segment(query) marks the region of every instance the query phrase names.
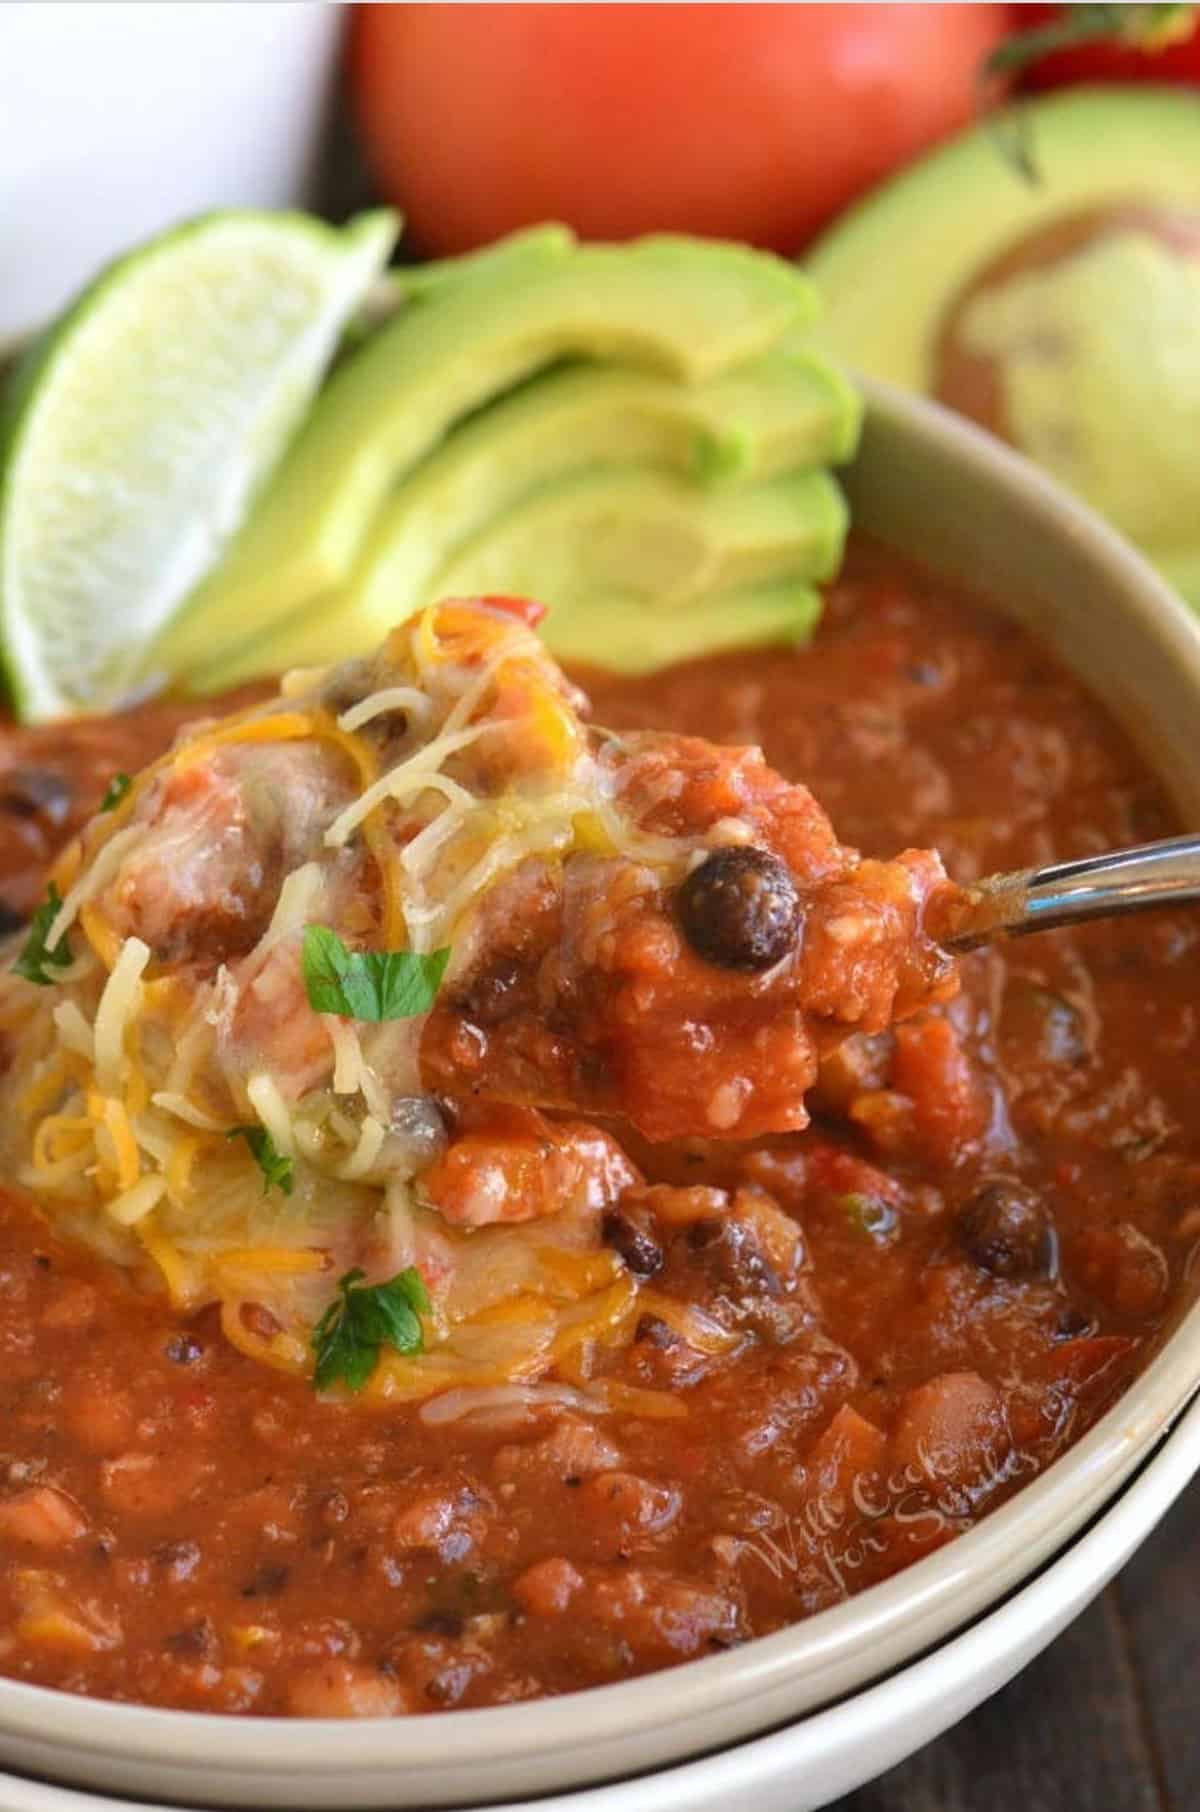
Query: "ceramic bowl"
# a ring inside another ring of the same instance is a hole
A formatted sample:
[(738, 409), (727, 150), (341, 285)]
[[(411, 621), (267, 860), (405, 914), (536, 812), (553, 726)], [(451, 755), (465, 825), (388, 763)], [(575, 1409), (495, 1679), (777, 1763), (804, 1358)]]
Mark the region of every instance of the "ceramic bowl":
[[(795, 1626), (737, 1649), (646, 1677), (541, 1702), (404, 1719), (348, 1724), (216, 1717), (106, 1704), (0, 1680), (0, 1766), (114, 1793), (193, 1805), (317, 1807), (478, 1807), (610, 1781), (740, 1744), (760, 1733), (805, 1721), (773, 1741), (803, 1759), (835, 1724), (809, 1716), (924, 1656), (1023, 1584), (1112, 1500), (1180, 1412), (1200, 1378), (1200, 1307), (1189, 1307), (1126, 1395), (1065, 1457), (969, 1533), (880, 1586)], [(1200, 629), (1151, 569), (1093, 515), (1002, 446), (937, 407), (871, 385), (866, 433), (848, 482), (858, 526), (970, 585), (975, 592), (1032, 625), (1122, 721), (1191, 824), (1200, 824)], [(1001, 1664), (974, 1631), (950, 1671), (913, 1676), (951, 1683), (949, 1723), (1032, 1651), (1028, 1637), (1014, 1637)], [(864, 1730), (849, 1771), (861, 1780), (896, 1758), (897, 1725), (881, 1713), (878, 1741)], [(1042, 1641), (1083, 1602), (1076, 1586), (1038, 1611)], [(912, 1727), (918, 1741), (939, 1727), (936, 1693)], [(790, 1790), (789, 1812), (813, 1803), (803, 1782)], [(580, 1807), (633, 1806), (635, 1801), (582, 1796)], [(733, 1749), (718, 1767), (736, 1770), (752, 1748)], [(747, 1773), (742, 1805), (758, 1790)]]

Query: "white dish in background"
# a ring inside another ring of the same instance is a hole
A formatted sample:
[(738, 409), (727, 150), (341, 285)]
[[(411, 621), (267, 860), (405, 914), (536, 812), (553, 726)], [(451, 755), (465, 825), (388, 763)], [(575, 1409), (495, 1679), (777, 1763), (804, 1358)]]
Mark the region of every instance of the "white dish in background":
[(157, 3), (43, 4), (41, 0), (20, 0), (0, 7), (0, 222), (0, 344), (52, 317), (106, 261), (176, 221), (213, 207), (301, 205), (308, 200), (332, 96), (343, 9), (293, 0), (261, 0), (256, 4)]
[[(681, 1782), (679, 1808), (803, 1808), (877, 1772), (979, 1702), (1072, 1616), (1161, 1514), (1114, 1510), (1116, 1535), (1079, 1551), (1101, 1556), (1082, 1579), (1069, 1556), (991, 1619), (992, 1646), (976, 1631), (936, 1648), (1027, 1580), (1107, 1505), (1159, 1441), (1200, 1379), (1200, 1307), (1193, 1306), (1139, 1380), (1073, 1450), (972, 1531), (879, 1587), (776, 1635), (657, 1674), (541, 1702), (361, 1724), (203, 1716), (92, 1701), (0, 1680), (0, 1765), (116, 1793), (191, 1804), (336, 1808), (474, 1806), (559, 1793), (708, 1754), (704, 1763), (660, 1776)], [(1200, 629), (1153, 571), (1101, 522), (1023, 461), (945, 411), (872, 385), (866, 435), (849, 484), (857, 525), (922, 557), (1035, 625), (1127, 726), (1191, 823), (1200, 824)], [(642, 1812), (645, 1783), (540, 1803), (539, 1812), (579, 1805), (581, 1812)], [(1196, 1466), (1197, 1427), (1189, 1417), (1187, 1435), (1168, 1445), (1175, 1491)], [(782, 1797), (767, 1798), (780, 1768), (799, 1770)], [(792, 1722), (793, 1727), (756, 1745), (745, 1739)], [(793, 1721), (855, 1693), (853, 1704)], [(896, 1679), (864, 1691), (898, 1668)]]

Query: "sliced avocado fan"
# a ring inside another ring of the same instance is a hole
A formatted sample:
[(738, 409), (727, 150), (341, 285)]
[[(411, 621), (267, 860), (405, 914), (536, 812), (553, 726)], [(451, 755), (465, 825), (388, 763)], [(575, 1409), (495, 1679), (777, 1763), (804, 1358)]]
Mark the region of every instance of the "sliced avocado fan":
[[(225, 687), (277, 667), (280, 646), (294, 665), (321, 665), (338, 657), (342, 648), (372, 647), (404, 613), (452, 589), (519, 589), (524, 582), (556, 606), (551, 637), (557, 648), (559, 619), (592, 588), (568, 586), (560, 554), (557, 572), (531, 537), (551, 515), (564, 550), (594, 531), (596, 508), (606, 509), (609, 527), (637, 570), (630, 591), (646, 594), (651, 554), (628, 542), (630, 531), (641, 532), (648, 512), (694, 513), (697, 534), (733, 532), (740, 513), (743, 543), (772, 516), (764, 563), (792, 578), (811, 578), (837, 565), (846, 516), (838, 490), (819, 468), (853, 450), (858, 402), (846, 378), (807, 352), (782, 346), (726, 377), (693, 388), (618, 366), (560, 367), (518, 389), (455, 430), (383, 507), (345, 589), (197, 670), (194, 683), (203, 688)], [(797, 475), (787, 489), (737, 502), (745, 488), (788, 472)], [(500, 576), (496, 585), (466, 580), (458, 569), (459, 555), (479, 572), (482, 559)], [(517, 566), (507, 552), (510, 535), (525, 536), (526, 556)], [(675, 490), (655, 490), (660, 472), (676, 474)], [(586, 487), (567, 482), (583, 475), (594, 482)]]
[(673, 475), (634, 470), (583, 476), (546, 487), (470, 542), (435, 575), (428, 590), (435, 596), (487, 595), (514, 581), (519, 594), (541, 585), (553, 616), (554, 600), (626, 592), (662, 612), (682, 610), (698, 599), (790, 579), (821, 580), (836, 570), (845, 529), (846, 509), (835, 482), (822, 470), (789, 474), (752, 488), (703, 490)]
[[(307, 611), (277, 632), (292, 665), (319, 666), (335, 662), (346, 648), (370, 650), (404, 612), (449, 596), (532, 595), (550, 603), (542, 632), (556, 652), (603, 662), (618, 670), (645, 670), (645, 644), (621, 633), (609, 616), (609, 599), (626, 600), (625, 628), (635, 607), (655, 625), (654, 648), (698, 648), (690, 619), (695, 606), (723, 598), (772, 589), (771, 611), (779, 614), (781, 588), (804, 588), (803, 624), (812, 626), (809, 583), (830, 577), (839, 563), (846, 527), (846, 505), (836, 482), (821, 469), (789, 473), (758, 486), (701, 488), (678, 475), (631, 467), (588, 471), (545, 485), (493, 520), (448, 559), (421, 574), (396, 613), (397, 585), (371, 583)], [(201, 676), (212, 687), (227, 687), (275, 666), (273, 637), (265, 650), (252, 648)], [(717, 646), (736, 645), (748, 638), (732, 628)]]
[[(712, 654), (770, 646), (798, 646), (808, 640), (821, 614), (821, 594), (814, 588), (797, 583), (697, 600), (679, 612), (661, 613), (647, 607), (644, 597), (597, 596), (586, 611), (560, 610), (554, 640), (555, 650), (560, 660), (634, 674), (652, 672), (673, 663)], [(608, 644), (601, 650), (595, 624), (602, 620)]]
[[(816, 301), (809, 281), (785, 262), (743, 247), (663, 235), (621, 246), (579, 245), (564, 227), (526, 231), (481, 252), (389, 278), (395, 311), (333, 375), (252, 518), (147, 659), (201, 691), (290, 665), (317, 663), (369, 648), (386, 628), (433, 595), (458, 587), (532, 592), (556, 607), (546, 634), (553, 647), (570, 615), (572, 653), (616, 658), (604, 619), (613, 599), (682, 617), (684, 603), (746, 594), (755, 624), (812, 625), (810, 595), (786, 612), (774, 587), (793, 598), (837, 565), (845, 530), (845, 510), (823, 467), (852, 453), (859, 425), (859, 398), (835, 365), (808, 342)], [(664, 627), (654, 646), (675, 647)], [(698, 645), (679, 627), (677, 645)]]

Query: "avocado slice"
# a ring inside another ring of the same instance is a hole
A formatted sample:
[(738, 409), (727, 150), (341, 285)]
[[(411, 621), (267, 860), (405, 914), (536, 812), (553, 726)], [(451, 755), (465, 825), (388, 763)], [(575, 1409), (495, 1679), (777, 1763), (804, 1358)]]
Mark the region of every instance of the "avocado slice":
[[(695, 600), (681, 610), (657, 611), (641, 595), (617, 594), (590, 598), (584, 606), (557, 610), (547, 639), (560, 660), (634, 674), (651, 672), (673, 663), (724, 651), (776, 645), (799, 646), (808, 640), (821, 614), (822, 600), (818, 589), (796, 581)], [(335, 596), (326, 615), (319, 606), (311, 607), (288, 630), (288, 654), (282, 662), (271, 639), (244, 648), (227, 662), (214, 664), (202, 677), (201, 690), (221, 690), (255, 678), (277, 673), (282, 665), (319, 666), (327, 663), (313, 657), (333, 646), (328, 624), (335, 619), (339, 601)]]
[(1178, 89), (1077, 88), (1020, 104), (1040, 179), (1032, 185), (1005, 159), (997, 141), (998, 125), (986, 124), (967, 132), (903, 171), (843, 217), (813, 248), (804, 265), (823, 298), (824, 314), (813, 339), (852, 367), (915, 391), (931, 391), (935, 377), (938, 333), (948, 305), (998, 251), (1053, 223), (1113, 201), (1149, 201), (1162, 208), (1200, 206), (1200, 108), (1194, 95)]
[(508, 592), (537, 597), (551, 606), (541, 632), (553, 650), (600, 661), (612, 638), (607, 613), (613, 597), (624, 601), (623, 625), (640, 614), (644, 666), (656, 665), (661, 649), (676, 649), (678, 659), (703, 647), (720, 611), (695, 612), (721, 594), (777, 592), (754, 609), (754, 624), (725, 626), (717, 646), (764, 639), (767, 621), (786, 621), (793, 636), (812, 623), (807, 594), (799, 627), (794, 602), (785, 613), (778, 587), (792, 596), (836, 570), (844, 542), (848, 513), (839, 487), (826, 472), (817, 469), (782, 475), (757, 486), (703, 488), (676, 474), (638, 467), (595, 467), (544, 485), (487, 524), (440, 564), (414, 560), (402, 576), (403, 543), (383, 577), (369, 570), (361, 585), (331, 594), (254, 642), (235, 649), (201, 669), (194, 681), (200, 690), (215, 690), (286, 665), (319, 666), (373, 646), (397, 619), (437, 597)]
[(811, 320), (817, 306), (808, 280), (775, 258), (742, 247), (665, 235), (621, 246), (573, 245), (568, 237), (534, 233), (495, 248), (459, 281), (435, 283), (383, 326), (334, 374), (253, 515), (223, 560), (161, 640), (151, 659), (178, 673), (200, 668), (213, 649), (240, 637), (249, 622), (263, 632), (303, 604), (345, 584), (379, 504), (458, 421), (535, 372), (568, 356), (614, 359), (691, 384), (708, 381), (764, 352), (786, 332)]
[(469, 252), (453, 257), (395, 268), (387, 273), (379, 300), (379, 318), (395, 312), (404, 303), (426, 296), (448, 284), (457, 284), (465, 280), (488, 279), (494, 269), (503, 270), (517, 249), (522, 257), (543, 256), (550, 262), (557, 262), (576, 246), (576, 238), (571, 228), (556, 222), (548, 222), (521, 229)]
[(778, 645), (801, 646), (811, 635), (823, 607), (820, 593), (810, 586), (782, 585), (699, 600), (680, 611), (659, 612), (648, 609), (643, 598), (624, 595), (595, 598), (586, 609), (561, 610), (548, 638), (559, 660), (633, 674), (647, 673), (681, 661), (726, 651)]
[(857, 428), (860, 404), (847, 380), (819, 356), (773, 352), (708, 385), (685, 387), (664, 378), (619, 367), (585, 366), (554, 370), (493, 405), (452, 434), (385, 506), (353, 573), (352, 586), (381, 628), (395, 619), (398, 604), (421, 601), (434, 575), (456, 549), (545, 483), (591, 467), (661, 467), (701, 482), (749, 482), (847, 457)]
[[(1200, 412), (1200, 117), (1195, 96), (1174, 89), (1075, 90), (1024, 105), (1021, 113), (1041, 180), (1030, 187), (1001, 159), (993, 126), (970, 132), (885, 186), (815, 247), (807, 265), (829, 308), (816, 339), (870, 374), (937, 396), (1011, 442), (1087, 500), (1154, 559), (1170, 582), (1200, 608), (1200, 477), (1194, 456)], [(886, 260), (887, 303), (880, 307), (873, 275)]]
[(676, 611), (698, 599), (787, 580), (821, 580), (837, 569), (848, 516), (838, 484), (824, 470), (788, 474), (754, 487), (704, 490), (671, 474), (632, 469), (582, 474), (550, 484), (483, 530), (432, 576), (425, 598), (483, 595), (507, 590), (544, 599), (551, 608), (543, 632), (553, 647), (555, 609), (581, 609), (589, 599), (617, 594), (640, 597), (658, 613)]
[[(373, 646), (401, 615), (427, 598), (436, 575), (463, 545), (548, 482), (587, 470), (664, 467), (699, 483), (741, 484), (845, 459), (853, 453), (862, 412), (858, 394), (842, 373), (802, 343), (785, 343), (710, 384), (688, 387), (654, 374), (591, 364), (555, 368), (502, 398), (455, 430), (384, 506), (346, 589), (314, 611), (311, 629), (291, 617), (245, 647), (255, 672), (298, 662), (319, 664), (331, 655)], [(241, 647), (227, 646), (218, 665), (223, 680), (246, 672)], [(208, 664), (198, 678), (205, 685), (215, 669)]]

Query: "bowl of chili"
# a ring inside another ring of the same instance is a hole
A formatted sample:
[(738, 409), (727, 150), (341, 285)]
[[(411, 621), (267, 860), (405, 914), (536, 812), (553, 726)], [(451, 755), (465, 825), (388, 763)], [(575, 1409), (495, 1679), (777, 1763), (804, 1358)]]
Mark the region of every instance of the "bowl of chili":
[[(0, 1662), (0, 1761), (16, 1771), (188, 1805), (475, 1806), (613, 1781), (794, 1725), (799, 1762), (827, 1707), (938, 1649), (1030, 1578), (1117, 1495), (1187, 1403), (1200, 1374), (1200, 1319), (1190, 1283), (1200, 1151), (1187, 1137), (1187, 1064), (1200, 1039), (1200, 944), (1186, 914), (972, 956), (959, 1001), (882, 1044), (866, 1039), (822, 1077), (818, 1107), (835, 1135), (743, 1152), (734, 1176), (694, 1150), (635, 1148), (651, 1189), (756, 1191), (802, 1228), (804, 1287), (780, 1289), (769, 1221), (733, 1234), (693, 1215), (681, 1238), (709, 1303), (734, 1301), (753, 1333), (751, 1368), (705, 1371), (702, 1421), (585, 1420), (569, 1390), (553, 1406), (510, 1403), (512, 1419), (409, 1418), (402, 1443), (354, 1406), (310, 1404), (145, 1303), (117, 1318), (98, 1274), (47, 1241), (32, 1250), (0, 1215), (11, 1302), (10, 1488), (64, 1477), (90, 1538), (43, 1496), (1, 1535), (15, 1607)], [(1022, 461), (933, 406), (872, 387), (863, 446), (848, 481), (859, 543), (830, 595), (818, 641), (804, 653), (724, 656), (638, 682), (585, 674), (601, 722), (765, 743), (776, 766), (810, 777), (852, 839), (868, 850), (931, 843), (961, 878), (1148, 836), (1200, 818), (1200, 631), (1158, 578), (1102, 524)], [(675, 1329), (643, 1316), (629, 1378), (684, 1391), (696, 1384)], [(56, 727), (55, 747), (94, 769), (140, 730)], [(42, 854), (75, 809), (69, 785), (62, 806), (19, 810)], [(1049, 1569), (1035, 1646), (1077, 1602)], [(6, 784), (43, 769), (50, 744), (12, 740)], [(897, 1753), (882, 1741), (862, 1754), (863, 1777)], [(984, 1692), (993, 1673), (976, 1643), (966, 1654)]]

